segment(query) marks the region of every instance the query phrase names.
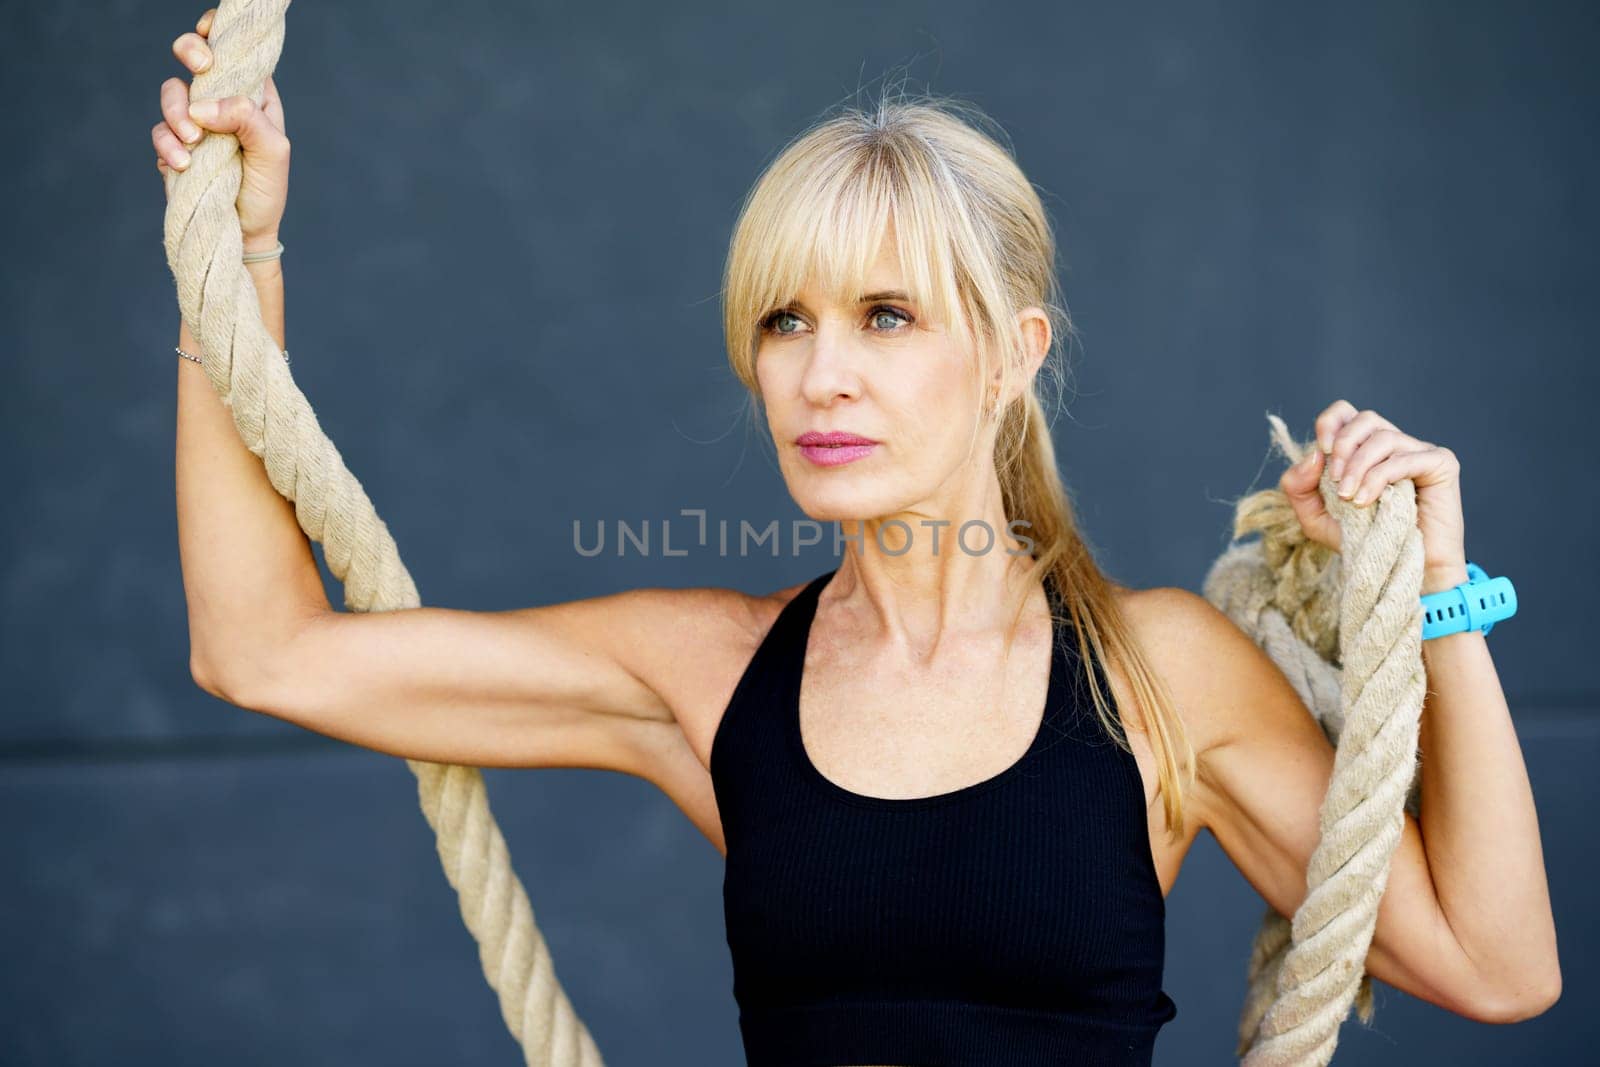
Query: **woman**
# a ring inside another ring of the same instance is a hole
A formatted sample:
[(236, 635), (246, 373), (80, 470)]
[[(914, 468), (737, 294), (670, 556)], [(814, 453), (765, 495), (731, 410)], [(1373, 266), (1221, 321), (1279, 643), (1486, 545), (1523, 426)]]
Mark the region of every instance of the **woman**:
[[(196, 366), (181, 361), (177, 469), (181, 545), (196, 683), (228, 701), (397, 757), (476, 766), (612, 768), (662, 787), (727, 858), (724, 898), (744, 1045), (752, 1063), (1148, 1063), (1157, 1031), (1177, 1010), (1161, 988), (1164, 899), (1197, 832), (1208, 829), (1254, 887), (1284, 916), (1299, 906), (1333, 756), (1327, 741), (1275, 664), (1204, 599), (1178, 588), (1128, 589), (1106, 578), (1077, 528), (1051, 447), (1039, 380), (1071, 327), (1058, 298), (1052, 231), (1036, 195), (1008, 152), (948, 102), (889, 102), (822, 122), (787, 147), (751, 190), (735, 229), (725, 277), (725, 329), (733, 370), (763, 405), (788, 489), (811, 519), (838, 521), (847, 549), (837, 569), (764, 597), (723, 589), (646, 589), (518, 611), (483, 613), (434, 608), (360, 615), (332, 609), (306, 538)], [(1560, 993), (1559, 967), (1531, 790), (1481, 632), (1429, 641), (1423, 816), (1405, 820), (1366, 966), (1375, 977), (1469, 1018), (1508, 1022), (1542, 1012)], [(1339, 533), (1317, 490), (1325, 462), (1360, 506), (1399, 478), (1415, 482), (1429, 593), (1466, 579), (1458, 468), (1453, 455), (1341, 400), (1316, 419), (1319, 448), (1281, 480), (1309, 536), (1337, 549)], [(189, 105), (187, 84), (169, 78), (153, 138), (160, 168), (180, 168), (205, 130), (236, 134), (244, 156), (239, 212), (246, 252), (276, 249), (290, 157), (281, 103), (270, 80), (260, 109), (245, 97)], [(282, 273), (273, 258), (250, 264), (267, 327), (283, 345)], [(173, 51), (194, 72), (208, 64), (209, 11)]]

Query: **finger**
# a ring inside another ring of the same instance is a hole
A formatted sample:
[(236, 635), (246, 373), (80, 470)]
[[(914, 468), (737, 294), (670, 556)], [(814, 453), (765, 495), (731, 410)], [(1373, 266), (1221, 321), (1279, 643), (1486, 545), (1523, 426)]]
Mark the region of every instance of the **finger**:
[(1288, 467), (1280, 478), (1280, 486), (1287, 493), (1304, 494), (1315, 487), (1319, 482), (1326, 455), (1318, 448), (1313, 447), (1308, 449), (1301, 461)]
[(172, 48), (174, 56), (194, 73), (200, 73), (210, 66), (212, 54), (207, 42), (195, 32), (186, 32), (174, 40)]
[(1320, 489), (1320, 476), (1326, 454), (1314, 447), (1301, 462), (1287, 469), (1282, 476), (1279, 484), (1306, 535), (1312, 540), (1337, 550), (1340, 546), (1342, 532), (1337, 521), (1328, 513)]
[(1347, 499), (1352, 496), (1369, 470), (1395, 453), (1414, 451), (1419, 443), (1397, 429), (1381, 427), (1370, 432), (1347, 461), (1338, 477), (1337, 494)]
[(1329, 405), (1317, 418), (1314, 423), (1318, 444), (1324, 453), (1331, 452), (1336, 434), (1342, 425), (1357, 414), (1357, 409), (1346, 400), (1340, 399)]
[(1394, 429), (1394, 425), (1373, 410), (1367, 408), (1342, 423), (1335, 435), (1330, 453), (1330, 476), (1337, 480), (1343, 478), (1352, 457), (1370, 435), (1382, 428)]
[(152, 129), (152, 143), (159, 160), (176, 170), (184, 170), (190, 163), (190, 153), (179, 141), (168, 124), (164, 121), (156, 124)]
[(1438, 450), (1430, 450), (1398, 452), (1390, 455), (1367, 471), (1351, 497), (1351, 503), (1357, 506), (1364, 506), (1376, 500), (1387, 486), (1405, 478), (1415, 478), (1435, 468), (1439, 462)]
[(234, 133), (246, 151), (268, 153), (287, 149), (287, 139), (265, 117), (249, 96), (237, 95), (216, 100), (192, 100), (187, 111), (197, 124), (208, 130)]
[(210, 8), (203, 13), (196, 25), (196, 32), (202, 36), (208, 36), (217, 12), (217, 8)]
[(167, 124), (178, 139), (187, 144), (194, 145), (200, 138), (203, 132), (190, 118), (187, 112), (189, 100), (189, 87), (181, 78), (173, 77), (162, 83), (160, 95), (161, 112)]
[(1314, 505), (1312, 512), (1323, 510), (1323, 500), (1320, 488), (1326, 457), (1320, 450), (1314, 448), (1309, 450), (1300, 462), (1286, 469), (1280, 478), (1279, 486), (1298, 511), (1301, 505)]
[(260, 109), (278, 130), (286, 135), (286, 120), (275, 84), (269, 74), (263, 82), (263, 101)]

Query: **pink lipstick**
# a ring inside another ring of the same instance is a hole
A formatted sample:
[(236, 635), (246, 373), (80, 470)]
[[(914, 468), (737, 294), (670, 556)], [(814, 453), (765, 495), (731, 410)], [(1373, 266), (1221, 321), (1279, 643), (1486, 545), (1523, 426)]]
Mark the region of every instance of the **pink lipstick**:
[(874, 450), (878, 442), (860, 435), (843, 431), (831, 431), (827, 432), (809, 431), (797, 437), (796, 443), (805, 457), (820, 466), (831, 467), (843, 465), (866, 456)]

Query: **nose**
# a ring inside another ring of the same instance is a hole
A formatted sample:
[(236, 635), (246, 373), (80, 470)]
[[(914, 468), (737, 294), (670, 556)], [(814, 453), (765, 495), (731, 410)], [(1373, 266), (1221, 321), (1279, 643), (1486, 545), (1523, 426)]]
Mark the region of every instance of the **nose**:
[(825, 322), (819, 326), (810, 346), (801, 383), (801, 392), (810, 403), (826, 407), (838, 399), (854, 399), (860, 396), (861, 388), (860, 377), (854, 365), (855, 353), (850, 343), (847, 329)]

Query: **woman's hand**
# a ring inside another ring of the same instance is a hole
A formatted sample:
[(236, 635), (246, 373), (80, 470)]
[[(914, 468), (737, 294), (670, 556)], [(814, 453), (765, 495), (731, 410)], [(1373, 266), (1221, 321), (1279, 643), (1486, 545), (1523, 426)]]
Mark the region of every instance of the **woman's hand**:
[[(246, 251), (274, 247), (286, 204), (290, 151), (281, 101), (270, 75), (264, 82), (263, 104), (258, 108), (248, 96), (235, 96), (213, 101), (201, 100), (190, 103), (188, 83), (176, 76), (161, 85), (160, 100), (163, 119), (152, 128), (152, 139), (163, 181), (169, 169), (183, 171), (190, 163), (189, 147), (198, 144), (206, 131), (233, 133), (238, 138), (242, 160), (242, 176), (237, 206)], [(212, 7), (201, 16), (194, 31), (184, 33), (173, 41), (173, 53), (191, 72), (200, 73), (209, 67), (213, 56), (206, 40), (217, 11)]]
[(1459, 461), (1451, 449), (1418, 440), (1404, 433), (1373, 410), (1360, 411), (1342, 398), (1327, 407), (1315, 421), (1317, 445), (1303, 461), (1285, 471), (1278, 486), (1286, 495), (1308, 538), (1338, 551), (1342, 528), (1326, 509), (1319, 488), (1324, 462), (1332, 464), (1340, 496), (1359, 507), (1372, 503), (1387, 485), (1409, 477), (1414, 483), (1428, 584), (1442, 589), (1466, 580), (1463, 513), (1459, 483)]

